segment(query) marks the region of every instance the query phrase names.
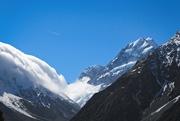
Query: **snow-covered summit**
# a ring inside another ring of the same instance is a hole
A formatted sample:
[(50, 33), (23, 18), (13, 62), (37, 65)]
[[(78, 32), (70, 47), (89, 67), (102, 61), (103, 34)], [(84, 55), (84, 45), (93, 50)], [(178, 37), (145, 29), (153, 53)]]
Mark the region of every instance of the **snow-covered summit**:
[(117, 56), (107, 65), (110, 69), (112, 69), (118, 66), (119, 65), (126, 64), (126, 63), (131, 61), (132, 62), (139, 60), (140, 60), (146, 56), (147, 54), (153, 50), (158, 47), (158, 46), (153, 39), (149, 37), (146, 39), (145, 39), (142, 37), (136, 40), (137, 41), (132, 42), (129, 44), (119, 52)]
[[(142, 59), (143, 58), (158, 47), (158, 46), (154, 41), (153, 39), (149, 37), (145, 39), (141, 37), (135, 41), (129, 44), (119, 52), (117, 56), (105, 66), (98, 65), (94, 65), (87, 68), (80, 74), (80, 76), (74, 84), (71, 84), (71, 86), (73, 85), (74, 92), (78, 92), (78, 90), (82, 90), (78, 93), (74, 94), (71, 93), (71, 95), (67, 94), (70, 98), (76, 102), (81, 106), (82, 106), (90, 99), (93, 94), (100, 91), (104, 89), (110, 85), (118, 78), (127, 71), (131, 69), (135, 64), (137, 61)], [(85, 84), (87, 88), (83, 88), (82, 86), (79, 86), (83, 84), (84, 86)]]

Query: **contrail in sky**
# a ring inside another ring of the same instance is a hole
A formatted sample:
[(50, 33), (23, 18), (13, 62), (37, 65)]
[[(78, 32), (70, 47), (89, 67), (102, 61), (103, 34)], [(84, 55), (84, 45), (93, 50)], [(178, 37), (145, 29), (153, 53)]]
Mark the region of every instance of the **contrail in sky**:
[(50, 33), (55, 35), (60, 36), (60, 34), (56, 32), (51, 31), (47, 31)]

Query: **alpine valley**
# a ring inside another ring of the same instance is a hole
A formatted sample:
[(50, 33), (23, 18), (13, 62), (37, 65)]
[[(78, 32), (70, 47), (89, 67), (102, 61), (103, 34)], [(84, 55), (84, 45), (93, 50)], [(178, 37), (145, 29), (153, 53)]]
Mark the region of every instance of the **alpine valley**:
[(2, 43), (0, 41), (0, 112), (2, 111), (0, 119), (7, 121), (89, 121), (180, 121), (180, 100), (179, 102), (180, 94), (180, 30), (168, 42), (163, 45), (158, 47), (152, 38), (140, 38), (124, 47), (113, 60), (109, 62), (106, 66), (96, 65), (91, 66), (85, 69), (74, 83), (68, 84), (63, 76), (58, 74), (55, 69), (51, 67), (45, 62), (33, 56), (25, 54), (24, 53), (8, 44)]

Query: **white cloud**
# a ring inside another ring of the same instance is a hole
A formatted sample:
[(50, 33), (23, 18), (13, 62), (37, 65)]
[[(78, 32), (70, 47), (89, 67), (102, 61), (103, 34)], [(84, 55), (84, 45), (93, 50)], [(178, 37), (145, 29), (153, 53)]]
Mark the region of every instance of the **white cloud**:
[(4, 91), (5, 92), (14, 94), (14, 92), (19, 91), (19, 87), (21, 87), (24, 89), (40, 87), (40, 88), (42, 92), (42, 87), (44, 87), (49, 90), (53, 92), (62, 96), (66, 99), (71, 99), (77, 103), (81, 106), (82, 106), (91, 98), (93, 94), (99, 91), (101, 85), (97, 86), (94, 86), (87, 83), (90, 78), (85, 76), (82, 80), (84, 81), (77, 81), (74, 83), (68, 85), (65, 79), (62, 75), (57, 74), (56, 70), (48, 65), (47, 63), (33, 56), (25, 54), (13, 47), (7, 44), (1, 43), (0, 41), (0, 86), (1, 90), (0, 91), (0, 95), (2, 95)]
[[(58, 94), (62, 93), (63, 91), (67, 86), (67, 85), (66, 81), (62, 75), (58, 75), (54, 68), (50, 67), (47, 63), (33, 56), (25, 54), (13, 47), (7, 44), (1, 43), (0, 41), (0, 81), (3, 80), (7, 80), (4, 83), (8, 83), (16, 89), (17, 84), (18, 85), (20, 85), (24, 88), (27, 88), (31, 86), (35, 87), (42, 86), (53, 92), (57, 93)], [(0, 85), (3, 89), (6, 85), (4, 84), (4, 86)], [(12, 91), (10, 88), (9, 91)]]
[(65, 91), (65, 94), (69, 96), (69, 98), (73, 100), (75, 102), (79, 104), (79, 106), (83, 107), (85, 104), (94, 94), (95, 93), (99, 92), (101, 85), (95, 86), (87, 83), (90, 78), (89, 77), (85, 77), (81, 80), (84, 80), (82, 81), (77, 80), (77, 81), (73, 83), (68, 85)]

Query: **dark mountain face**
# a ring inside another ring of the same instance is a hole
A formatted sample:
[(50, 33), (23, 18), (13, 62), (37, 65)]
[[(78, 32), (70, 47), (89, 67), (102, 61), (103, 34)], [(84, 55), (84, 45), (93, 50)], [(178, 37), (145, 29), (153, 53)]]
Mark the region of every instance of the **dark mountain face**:
[(180, 120), (179, 111), (180, 107), (179, 103), (180, 93), (180, 30), (174, 37), (165, 44), (158, 48), (148, 56), (141, 61), (136, 64), (132, 69), (123, 75), (114, 83), (109, 87), (102, 91), (94, 95), (87, 103), (78, 113), (76, 116), (71, 119), (71, 121), (141, 121), (139, 120), (146, 121), (162, 121), (166, 120), (176, 121)]
[(0, 121), (4, 121), (3, 112), (0, 111)]

